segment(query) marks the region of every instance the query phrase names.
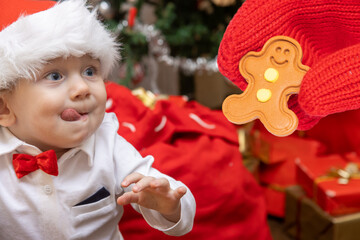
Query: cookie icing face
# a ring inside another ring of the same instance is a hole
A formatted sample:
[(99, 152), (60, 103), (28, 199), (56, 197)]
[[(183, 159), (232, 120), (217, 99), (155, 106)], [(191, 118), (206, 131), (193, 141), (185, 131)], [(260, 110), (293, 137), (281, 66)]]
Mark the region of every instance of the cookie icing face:
[(258, 118), (271, 133), (278, 136), (285, 136), (289, 135), (296, 130), (298, 124), (298, 120), (296, 116), (287, 106), (287, 100), (290, 94), (298, 93), (302, 79), (309, 68), (301, 63), (302, 53), (301, 47), (297, 41), (291, 38), (284, 36), (277, 36), (268, 40), (260, 52), (250, 52), (243, 57), (240, 61), (239, 66), (240, 73), (248, 81), (248, 86), (242, 94), (235, 94), (226, 98), (223, 104), (223, 112), (228, 120), (236, 124), (243, 124)]
[(289, 64), (289, 62), (293, 61), (295, 56), (298, 54), (296, 49), (295, 49), (293, 45), (285, 41), (278, 41), (275, 43), (271, 46), (270, 45), (268, 51), (268, 55), (270, 58), (270, 63), (276, 67), (282, 67), (285, 65)]

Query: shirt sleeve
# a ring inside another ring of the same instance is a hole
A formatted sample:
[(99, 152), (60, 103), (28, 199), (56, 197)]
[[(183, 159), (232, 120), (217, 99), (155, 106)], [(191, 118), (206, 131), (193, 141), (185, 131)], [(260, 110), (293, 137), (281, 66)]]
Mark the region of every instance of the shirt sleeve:
[[(186, 185), (179, 181), (174, 180), (173, 178), (160, 172), (152, 167), (154, 160), (152, 156), (147, 156), (143, 158), (137, 150), (133, 146), (120, 136), (117, 136), (116, 143), (114, 147), (115, 173), (117, 176), (117, 181), (119, 188), (123, 179), (132, 172), (137, 172), (147, 176), (152, 176), (156, 178), (164, 178), (168, 179), (171, 188), (174, 189), (183, 186), (187, 188), (187, 192), (181, 199), (181, 215), (180, 220), (176, 223), (171, 222), (166, 219), (158, 212), (154, 210), (142, 207), (136, 204), (132, 204), (135, 210), (141, 213), (148, 224), (152, 227), (172, 236), (178, 236), (183, 235), (191, 231), (195, 215), (196, 205), (194, 197)], [(122, 190), (126, 192), (131, 190), (131, 186)], [(120, 189), (118, 192), (122, 192)]]

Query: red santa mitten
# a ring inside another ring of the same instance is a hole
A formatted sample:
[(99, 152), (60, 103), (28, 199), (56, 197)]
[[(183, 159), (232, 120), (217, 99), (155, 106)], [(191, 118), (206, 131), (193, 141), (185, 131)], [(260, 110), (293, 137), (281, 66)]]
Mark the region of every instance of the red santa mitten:
[(316, 0), (312, 1), (292, 0), (247, 0), (237, 12), (227, 28), (219, 48), (218, 59), (219, 71), (243, 90), (247, 87), (247, 82), (239, 73), (239, 60), (250, 51), (260, 51), (266, 41), (272, 37), (282, 35), (293, 38), (300, 43), (303, 53), (302, 63), (312, 68), (305, 75), (302, 81), (299, 94), (291, 96), (288, 102), (288, 107), (295, 112), (299, 120), (298, 130), (305, 130), (310, 129), (324, 116), (335, 113), (360, 108), (360, 0)]

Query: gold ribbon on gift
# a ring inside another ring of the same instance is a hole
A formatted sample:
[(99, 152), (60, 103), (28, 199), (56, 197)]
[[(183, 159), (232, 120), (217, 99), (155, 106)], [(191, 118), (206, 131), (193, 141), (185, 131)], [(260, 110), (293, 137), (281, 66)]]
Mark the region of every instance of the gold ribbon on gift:
[(246, 124), (245, 124), (238, 128), (237, 130), (239, 145), (239, 150), (243, 157), (245, 159), (249, 157), (254, 157), (252, 156), (251, 147), (251, 141), (250, 132), (253, 126), (253, 123), (251, 122)]
[(137, 88), (132, 91), (132, 94), (138, 98), (142, 101), (144, 105), (152, 109), (153, 109), (157, 100), (156, 95), (154, 94), (150, 91), (148, 91), (143, 88)]
[(144, 105), (151, 109), (154, 109), (155, 105), (155, 103), (159, 100), (169, 99), (168, 98), (170, 97), (168, 95), (160, 94), (155, 94), (148, 90), (143, 89), (145, 88), (140, 87), (133, 90), (132, 89), (132, 94), (142, 101)]
[(266, 188), (279, 192), (284, 192), (284, 194), (288, 186), (283, 186), (279, 184), (275, 184), (271, 183), (271, 184), (261, 182), (260, 185)]
[(317, 185), (321, 182), (327, 181), (331, 181), (335, 179), (337, 179), (338, 184), (343, 185), (344, 185), (348, 184), (351, 179), (360, 179), (360, 174), (359, 165), (360, 164), (351, 162), (346, 165), (343, 169), (334, 167), (330, 168), (326, 175), (321, 176), (316, 178), (313, 185), (313, 197), (316, 203), (317, 201), (318, 203), (317, 194), (318, 189)]
[(330, 168), (326, 175), (321, 176), (315, 179), (315, 184), (320, 183), (318, 182), (328, 181), (336, 179), (339, 184), (348, 184), (351, 178), (352, 179), (360, 179), (360, 174), (359, 165), (360, 164), (351, 162), (346, 165), (343, 169), (334, 167)]

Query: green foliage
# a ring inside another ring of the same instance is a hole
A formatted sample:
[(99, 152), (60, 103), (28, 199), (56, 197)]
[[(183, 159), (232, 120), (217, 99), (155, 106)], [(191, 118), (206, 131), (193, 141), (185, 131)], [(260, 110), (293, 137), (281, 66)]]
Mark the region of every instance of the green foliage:
[(125, 78), (121, 80), (123, 85), (129, 86), (129, 83), (135, 74), (134, 71), (134, 64), (140, 61), (143, 56), (147, 54), (148, 50), (148, 43), (146, 38), (144, 35), (129, 28), (124, 28), (120, 37), (120, 42), (124, 43), (122, 49), (122, 61), (126, 63), (126, 74)]
[[(155, 12), (157, 19), (154, 26), (161, 32), (170, 48), (171, 55), (189, 58), (206, 57), (210, 59), (214, 58), (217, 54), (218, 48), (227, 25), (242, 3), (242, 0), (237, 0), (235, 5), (227, 7), (219, 7), (215, 5), (209, 0), (138, 0), (131, 3), (140, 10), (145, 2), (155, 5)], [(129, 5), (129, 0), (107, 0), (111, 2), (114, 9), (118, 9), (116, 14), (113, 19), (107, 19), (105, 22), (109, 28), (115, 32), (119, 33), (119, 40), (122, 44), (122, 61), (126, 66), (126, 78), (120, 81), (127, 86), (135, 74), (133, 69), (135, 64), (140, 61), (142, 57), (148, 54), (148, 46), (147, 37), (131, 28), (122, 25), (123, 20), (127, 20), (126, 17), (128, 12), (120, 12), (121, 6)]]
[[(213, 4), (208, 0), (198, 1), (200, 0), (162, 0), (157, 7), (156, 14), (158, 19), (155, 25), (162, 33), (164, 36), (171, 49), (171, 55), (176, 56), (181, 56), (189, 58), (195, 58), (201, 56), (213, 58), (217, 55), (217, 51), (226, 27), (232, 17), (240, 6), (242, 1), (238, 1), (235, 5), (227, 7), (219, 7)], [(202, 1), (203, 7), (200, 6)]]
[(145, 55), (148, 51), (148, 43), (146, 37), (141, 33), (134, 31), (133, 30), (125, 27), (120, 36), (120, 42), (125, 43), (123, 46), (125, 53), (126, 53), (125, 58), (131, 58), (135, 60), (135, 61), (139, 61), (143, 55)]

